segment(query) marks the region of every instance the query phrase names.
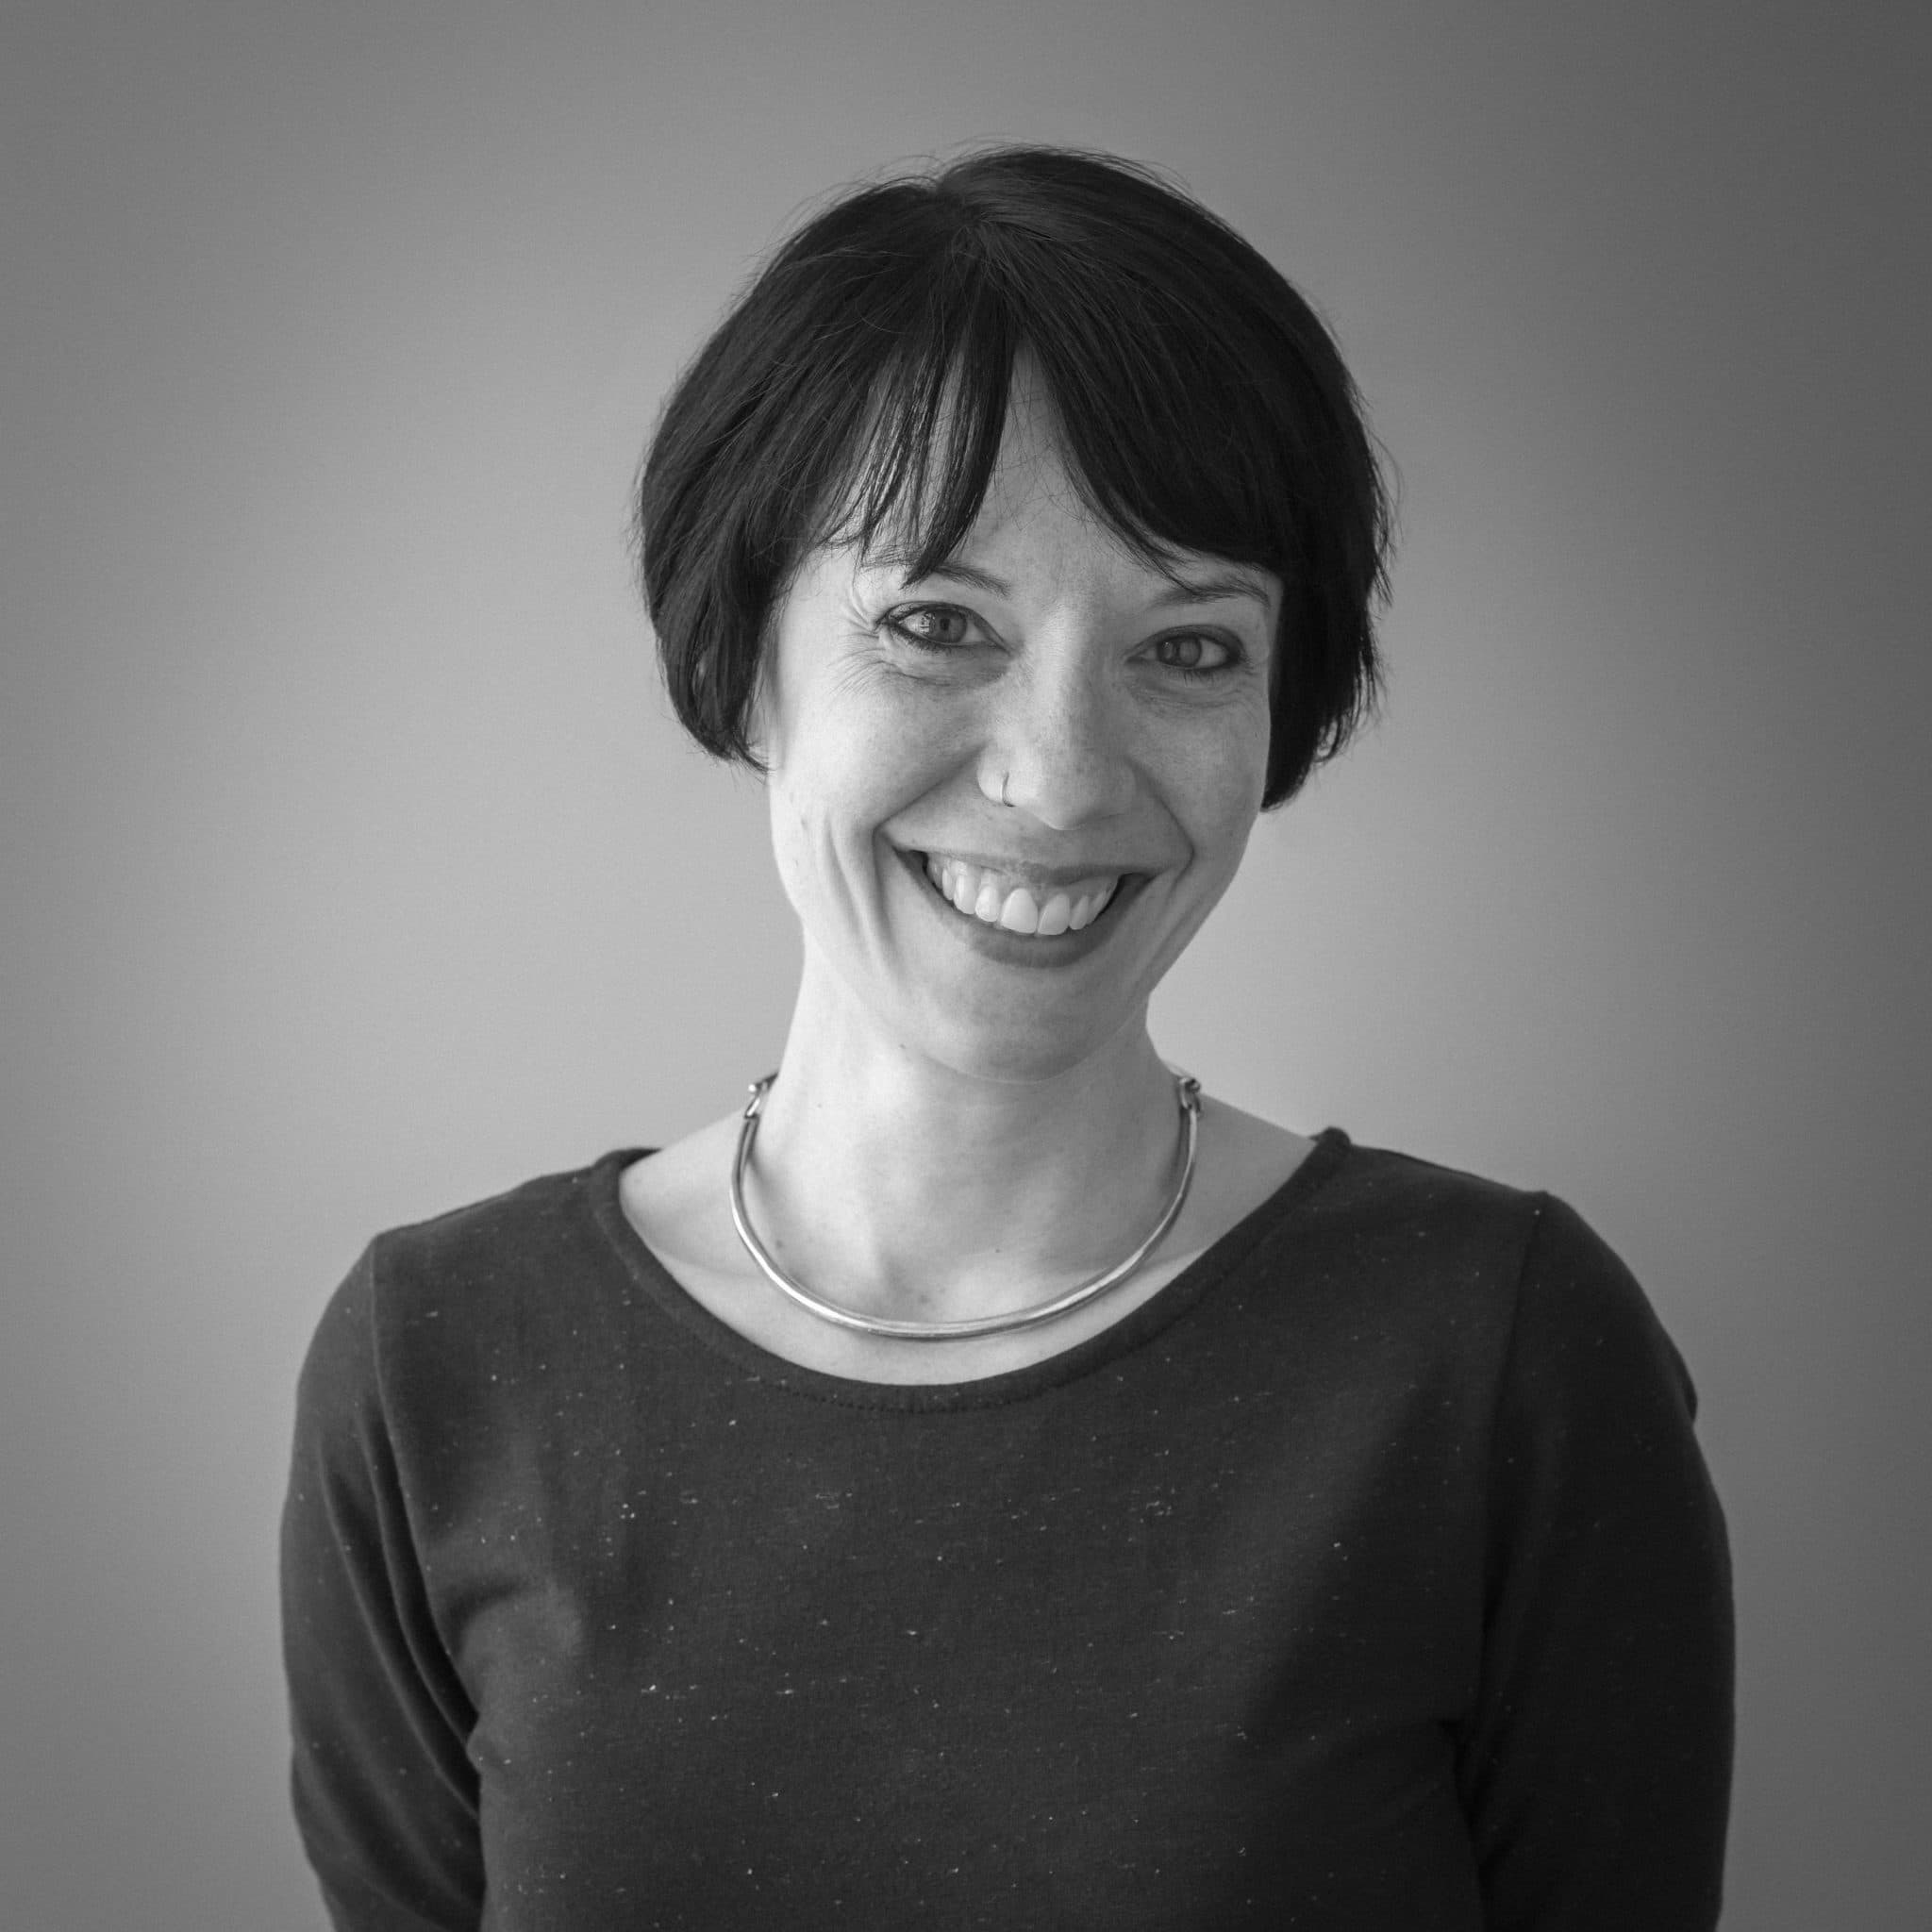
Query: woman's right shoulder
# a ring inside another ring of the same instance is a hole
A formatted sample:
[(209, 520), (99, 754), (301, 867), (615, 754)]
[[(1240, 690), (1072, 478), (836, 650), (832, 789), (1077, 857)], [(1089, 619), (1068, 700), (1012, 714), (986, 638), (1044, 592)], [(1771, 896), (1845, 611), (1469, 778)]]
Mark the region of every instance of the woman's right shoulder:
[(625, 1272), (610, 1235), (609, 1213), (622, 1172), (644, 1150), (622, 1148), (580, 1168), (551, 1173), (421, 1221), (391, 1226), (372, 1239), (326, 1302), (309, 1344), (302, 1374), (305, 1392), (321, 1393), (324, 1388), (400, 1391), (456, 1374), (490, 1374), (490, 1361), (524, 1353), (525, 1343), (575, 1307), (625, 1292)]

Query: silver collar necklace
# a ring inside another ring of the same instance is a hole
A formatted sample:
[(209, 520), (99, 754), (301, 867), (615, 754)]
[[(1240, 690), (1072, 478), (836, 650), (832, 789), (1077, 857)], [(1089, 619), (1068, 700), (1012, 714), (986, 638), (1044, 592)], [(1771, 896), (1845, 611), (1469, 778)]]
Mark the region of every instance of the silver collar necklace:
[(866, 1315), (823, 1298), (787, 1274), (766, 1249), (752, 1225), (743, 1195), (743, 1178), (750, 1158), (761, 1108), (775, 1074), (752, 1083), (750, 1103), (745, 1108), (729, 1184), (730, 1209), (737, 1233), (753, 1261), (774, 1287), (808, 1312), (849, 1330), (903, 1341), (940, 1341), (980, 1338), (1023, 1330), (1056, 1319), (1091, 1303), (1133, 1275), (1174, 1224), (1187, 1198), (1196, 1162), (1201, 1108), (1198, 1080), (1176, 1073), (1175, 1091), (1184, 1130), (1176, 1188), (1152, 1230), (1122, 1261), (1055, 1298), (1007, 1313), (962, 1321), (930, 1323), (892, 1320)]

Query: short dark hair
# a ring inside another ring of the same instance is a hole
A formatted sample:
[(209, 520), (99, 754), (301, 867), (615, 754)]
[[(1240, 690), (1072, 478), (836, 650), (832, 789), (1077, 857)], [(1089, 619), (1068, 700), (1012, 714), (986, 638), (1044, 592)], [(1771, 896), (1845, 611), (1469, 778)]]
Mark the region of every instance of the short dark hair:
[(808, 551), (838, 533), (869, 544), (889, 526), (922, 574), (952, 553), (977, 517), (1000, 447), (1016, 358), (1028, 356), (1053, 406), (1068, 469), (1094, 513), (1149, 561), (1191, 550), (1274, 572), (1286, 589), (1274, 661), (1265, 807), (1284, 803), (1373, 707), (1380, 680), (1372, 616), (1387, 589), (1390, 502), (1356, 388), (1326, 328), (1288, 281), (1222, 220), (1141, 166), (1108, 156), (1059, 148), (1006, 146), (841, 195), (780, 246), (683, 375), (666, 404), (640, 476), (636, 524), (642, 586), (675, 710), (702, 747), (757, 767), (748, 722), (773, 604)]

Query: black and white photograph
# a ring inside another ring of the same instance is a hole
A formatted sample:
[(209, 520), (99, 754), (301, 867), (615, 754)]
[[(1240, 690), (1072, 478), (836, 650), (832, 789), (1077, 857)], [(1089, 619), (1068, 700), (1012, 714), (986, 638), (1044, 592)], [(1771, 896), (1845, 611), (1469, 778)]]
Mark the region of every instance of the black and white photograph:
[(1259, 5), (1251, 0), (242, 5), (240, 0), (16, 0), (0, 25), (0, 1902), (20, 1932), (1918, 1932), (1932, 1907), (1932, 1274), (1918, 1208), (1932, 1172), (1932, 655), (1920, 567), (1932, 504), (1932, 211), (1921, 142), (1932, 30), (1907, 8)]

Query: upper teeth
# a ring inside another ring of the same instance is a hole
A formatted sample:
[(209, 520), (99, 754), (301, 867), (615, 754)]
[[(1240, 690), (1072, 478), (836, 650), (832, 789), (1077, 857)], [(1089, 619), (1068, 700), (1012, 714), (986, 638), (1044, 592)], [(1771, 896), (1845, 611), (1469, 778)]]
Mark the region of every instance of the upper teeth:
[(1086, 927), (1108, 903), (1120, 882), (1122, 874), (1099, 874), (1063, 886), (1049, 888), (1030, 886), (1016, 876), (938, 855), (925, 856), (925, 873), (945, 898), (961, 912), (1015, 932), (1048, 937)]

